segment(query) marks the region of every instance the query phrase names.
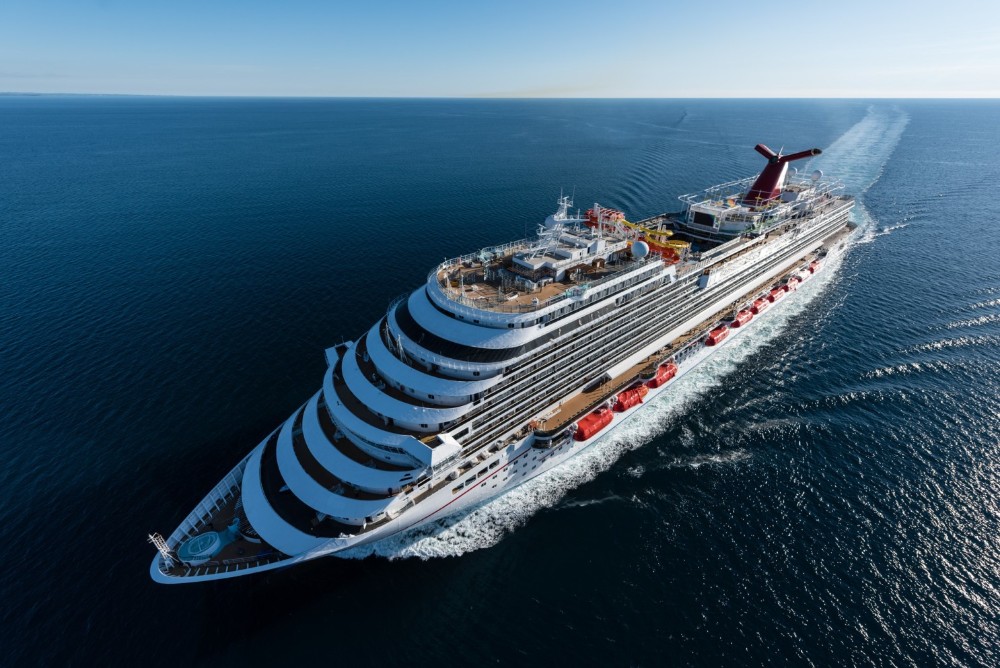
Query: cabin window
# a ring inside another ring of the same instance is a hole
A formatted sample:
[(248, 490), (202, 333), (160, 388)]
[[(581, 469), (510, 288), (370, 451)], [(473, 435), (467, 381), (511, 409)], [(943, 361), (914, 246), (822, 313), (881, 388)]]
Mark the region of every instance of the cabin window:
[(464, 488), (464, 484), (457, 486), (453, 488), (452, 493), (454, 494), (458, 492)]
[(435, 395), (430, 394), (428, 395), (427, 395), (429, 399), (435, 399)]
[(499, 465), (499, 461), (496, 461), (492, 463), (487, 467), (491, 469), (496, 467)]
[(478, 371), (474, 371), (472, 375), (477, 377), (480, 376), (480, 372)]
[(427, 428), (430, 426), (427, 424), (421, 424), (421, 427), (423, 428)]
[(486, 468), (484, 468), (478, 472), (477, 475), (478, 476), (480, 477), (486, 474), (488, 469)]
[(476, 479), (477, 478), (473, 477), (471, 478), (466, 480), (464, 484), (467, 485), (471, 485), (475, 483)]

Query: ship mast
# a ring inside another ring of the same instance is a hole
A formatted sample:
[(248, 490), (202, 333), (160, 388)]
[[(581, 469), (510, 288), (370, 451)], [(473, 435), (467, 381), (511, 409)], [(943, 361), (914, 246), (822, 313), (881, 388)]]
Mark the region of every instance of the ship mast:
[(148, 542), (154, 545), (163, 559), (168, 569), (175, 567), (173, 554), (166, 542), (166, 540), (158, 533), (154, 532), (153, 534), (149, 534), (147, 542)]

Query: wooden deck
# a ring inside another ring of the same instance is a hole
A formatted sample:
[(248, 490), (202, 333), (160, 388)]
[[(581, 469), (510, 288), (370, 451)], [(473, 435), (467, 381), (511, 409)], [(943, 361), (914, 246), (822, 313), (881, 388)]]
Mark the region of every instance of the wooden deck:
[[(537, 301), (543, 303), (560, 295), (572, 287), (601, 280), (624, 269), (620, 264), (609, 264), (596, 267), (586, 263), (582, 263), (576, 267), (583, 272), (576, 281), (567, 278), (560, 281), (551, 281), (535, 291), (528, 291), (521, 289), (508, 290), (501, 296), (501, 282), (496, 279), (485, 279), (485, 266), (477, 263), (470, 267), (454, 267), (438, 272), (438, 279), (449, 287), (442, 288), (451, 296), (460, 296), (470, 301), (483, 310), (502, 310), (506, 307), (529, 306)], [(520, 274), (516, 267), (510, 266), (508, 257), (502, 261), (493, 263), (489, 268), (492, 272), (499, 272), (502, 267), (514, 274)]]

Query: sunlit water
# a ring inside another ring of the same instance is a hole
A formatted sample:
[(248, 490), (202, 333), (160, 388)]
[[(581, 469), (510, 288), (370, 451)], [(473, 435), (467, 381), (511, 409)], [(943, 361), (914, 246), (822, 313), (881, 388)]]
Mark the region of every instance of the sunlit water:
[[(996, 203), (1000, 106), (995, 103), (772, 102), (316, 101), (0, 98), (0, 272), (0, 384), (4, 503), (0, 510), (4, 663), (278, 663), (307, 660), (367, 665), (574, 662), (595, 665), (728, 664), (995, 665), (999, 658), (1000, 486), (995, 461), (1000, 445), (1000, 208)], [(758, 170), (757, 141), (792, 151), (818, 145), (825, 153), (801, 168), (838, 176), (858, 199), (858, 233), (848, 253), (803, 287), (789, 302), (572, 462), (460, 517), (381, 543), (346, 560), (328, 559), (287, 571), (202, 586), (168, 588), (149, 583), (147, 531), (168, 532), (234, 462), (319, 386), (324, 347), (362, 331), (439, 258), (520, 236), (552, 210), (560, 188), (640, 217), (675, 208), (677, 195)]]

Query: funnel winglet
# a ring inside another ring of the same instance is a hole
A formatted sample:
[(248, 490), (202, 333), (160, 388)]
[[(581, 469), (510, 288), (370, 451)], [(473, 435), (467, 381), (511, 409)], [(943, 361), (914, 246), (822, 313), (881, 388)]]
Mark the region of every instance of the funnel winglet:
[(755, 150), (768, 159), (768, 163), (757, 178), (743, 199), (743, 204), (754, 205), (759, 205), (774, 199), (780, 195), (788, 169), (788, 163), (797, 160), (822, 154), (821, 148), (814, 148), (784, 156), (773, 151), (764, 144), (756, 144)]

